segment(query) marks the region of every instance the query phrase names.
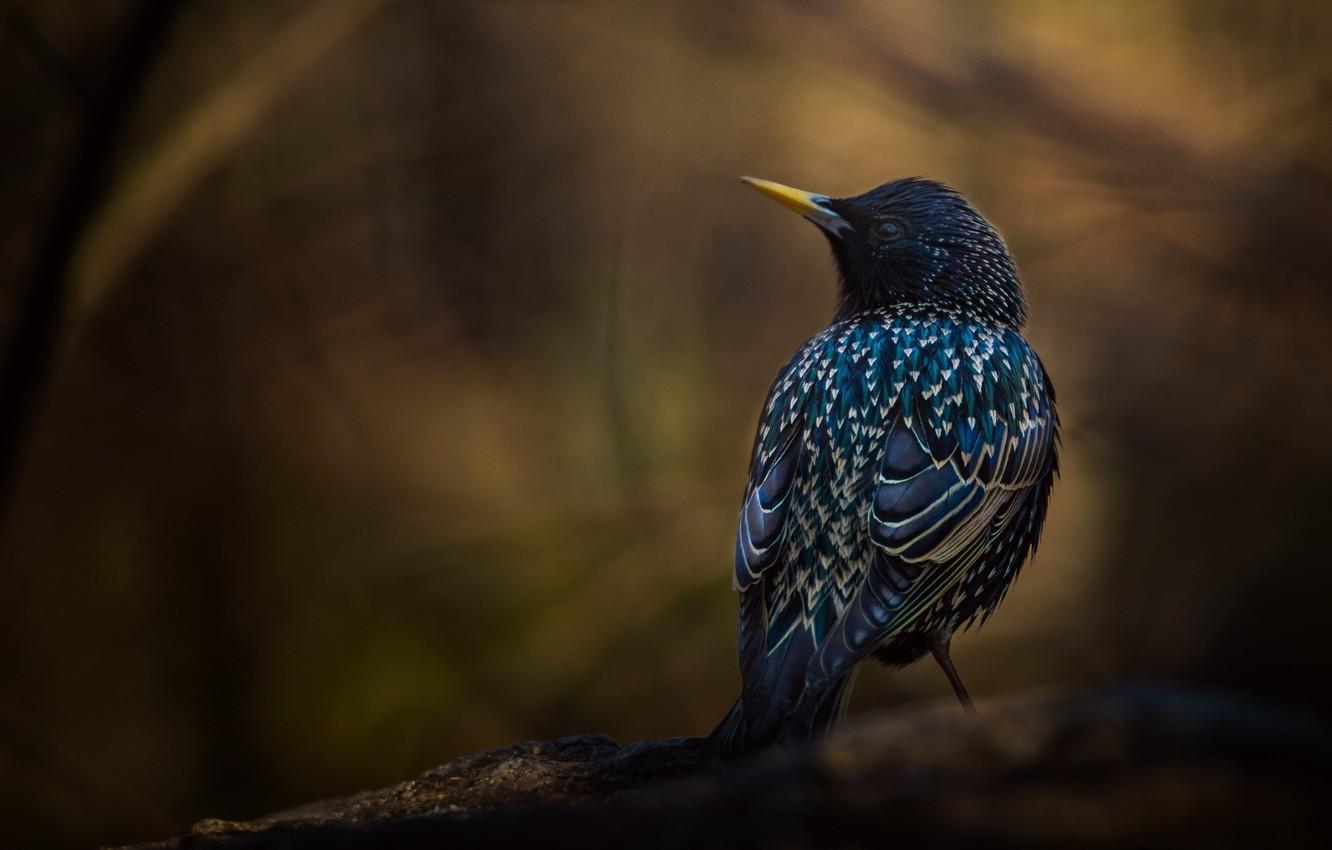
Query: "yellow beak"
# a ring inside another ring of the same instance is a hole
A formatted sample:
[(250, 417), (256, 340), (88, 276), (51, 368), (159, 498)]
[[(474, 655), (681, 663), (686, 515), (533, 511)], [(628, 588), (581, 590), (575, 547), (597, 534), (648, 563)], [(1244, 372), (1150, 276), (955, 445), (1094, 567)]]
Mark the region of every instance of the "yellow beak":
[(739, 180), (800, 214), (830, 233), (838, 234), (844, 230), (850, 230), (851, 226), (846, 220), (828, 206), (830, 198), (759, 178), (744, 176)]

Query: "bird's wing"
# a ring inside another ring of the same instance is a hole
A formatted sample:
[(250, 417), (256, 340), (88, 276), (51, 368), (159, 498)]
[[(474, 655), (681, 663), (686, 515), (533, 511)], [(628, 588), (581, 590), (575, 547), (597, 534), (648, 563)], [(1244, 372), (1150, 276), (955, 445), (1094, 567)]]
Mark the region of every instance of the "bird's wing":
[(736, 544), (734, 585), (737, 590), (747, 589), (769, 567), (777, 560), (785, 535), (786, 521), (799, 453), (798, 428), (792, 428), (791, 433), (781, 435), (782, 441), (769, 462), (753, 471), (738, 523)]
[[(781, 679), (783, 666), (770, 664), (767, 651), (768, 607), (774, 565), (778, 564), (789, 533), (792, 493), (802, 460), (805, 413), (809, 384), (797, 378), (797, 371), (808, 348), (818, 343), (817, 337), (796, 353), (771, 386), (761, 414), (736, 533), (733, 585), (740, 593), (738, 640), (743, 688), (738, 722), (747, 729), (761, 723), (758, 715), (769, 706), (768, 691)], [(803, 679), (803, 670), (810, 653), (806, 652), (791, 663), (797, 679)]]
[(808, 386), (796, 379), (796, 366), (813, 340), (798, 352), (779, 374), (770, 389), (759, 421), (745, 494), (737, 527), (734, 563), (733, 586), (738, 591), (748, 590), (778, 559), (785, 539), (791, 492), (800, 460), (805, 404)]
[(1014, 532), (1025, 534), (1026, 519), (1043, 514), (1044, 489), (1054, 469), (1058, 421), (1052, 408), (1053, 397), (1042, 370), (1040, 391), (1028, 392), (1029, 409), (1007, 421), (996, 416), (990, 428), (938, 429), (899, 410), (890, 425), (867, 519), (874, 552), (859, 589), (812, 660), (807, 678), (814, 692), (841, 677), (885, 639), (908, 630), (993, 549), (1005, 548), (1025, 558), (1027, 543), (1010, 540)]
[(1058, 427), (1053, 388), (1036, 354), (1020, 336), (1010, 331), (982, 346), (965, 347), (975, 337), (962, 333), (963, 353), (947, 349), (951, 364), (932, 356), (919, 366), (922, 382), (905, 390), (885, 438), (885, 449), (868, 516), (869, 533), (876, 550), (862, 594), (870, 621), (881, 628), (883, 638), (906, 628), (944, 594), (991, 549), (995, 549), (1038, 485), (1044, 486), (1055, 468)]
[(873, 564), (865, 578), (870, 620), (881, 625), (883, 638), (906, 628), (971, 568), (1004, 533), (1031, 495), (1031, 489), (1048, 478), (1053, 463), (1056, 424), (1052, 414), (1025, 420), (995, 423), (991, 438), (978, 438), (967, 447), (958, 439), (942, 446), (948, 453), (942, 458), (932, 453), (929, 440), (900, 418), (891, 429), (869, 516), (869, 531), (876, 548)]

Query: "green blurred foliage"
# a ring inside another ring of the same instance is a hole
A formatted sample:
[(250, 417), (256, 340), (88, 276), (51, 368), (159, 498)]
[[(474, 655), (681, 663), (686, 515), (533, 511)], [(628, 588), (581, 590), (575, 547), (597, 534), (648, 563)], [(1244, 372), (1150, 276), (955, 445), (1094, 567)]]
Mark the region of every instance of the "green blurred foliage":
[[(5, 832), (21, 842), (118, 841), (168, 834), (203, 816), (240, 817), (396, 779), (479, 747), (595, 729), (622, 739), (707, 732), (737, 692), (730, 543), (756, 412), (776, 367), (830, 316), (835, 292), (828, 253), (815, 230), (734, 183), (750, 173), (839, 196), (916, 173), (961, 187), (1005, 232), (1024, 272), (1034, 315), (1030, 331), (1060, 390), (1065, 460), (1045, 543), (992, 623), (956, 643), (956, 660), (975, 694), (1163, 676), (1258, 694), (1323, 713), (1332, 705), (1320, 675), (1331, 642), (1319, 626), (1332, 583), (1326, 536), (1332, 474), (1329, 248), (1332, 243), (1332, 13), (1324, 3), (871, 3), (300, 2), (192, 4), (176, 28), (116, 156), (118, 186), (85, 243), (61, 361), (35, 427), (15, 510), (3, 530), (0, 756)], [(22, 281), (127, 3), (17, 2), (3, 33), (0, 274)], [(856, 708), (947, 695), (944, 677), (927, 667), (862, 675)], [(0, 331), (17, 320), (0, 295)]]

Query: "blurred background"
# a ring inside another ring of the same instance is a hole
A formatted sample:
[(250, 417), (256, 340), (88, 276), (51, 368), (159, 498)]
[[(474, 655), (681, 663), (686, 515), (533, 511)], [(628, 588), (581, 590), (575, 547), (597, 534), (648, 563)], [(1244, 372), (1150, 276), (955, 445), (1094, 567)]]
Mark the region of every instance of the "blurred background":
[[(13, 0), (0, 28), (0, 334), (20, 339), (38, 302), (58, 319), (0, 366), (36, 392), (5, 448), (21, 460), (6, 488), (0, 550), (0, 837), (16, 845), (137, 841), (177, 833), (204, 816), (239, 818), (400, 779), (479, 747), (598, 730), (621, 739), (707, 733), (737, 694), (731, 540), (757, 412), (775, 369), (831, 316), (835, 294), (830, 256), (816, 229), (734, 181), (750, 173), (833, 195), (855, 194), (897, 176), (928, 175), (962, 188), (1006, 235), (1023, 271), (1032, 307), (1029, 334), (1056, 381), (1065, 424), (1063, 469), (1041, 550), (988, 627), (955, 642), (956, 663), (978, 696), (1146, 679), (1177, 679), (1327, 715), (1332, 494), (1332, 288), (1332, 7), (1320, 2), (662, 3), (355, 0), (159, 4), (101, 0)], [(851, 710), (952, 697), (942, 674), (925, 663), (910, 671), (866, 670)]]

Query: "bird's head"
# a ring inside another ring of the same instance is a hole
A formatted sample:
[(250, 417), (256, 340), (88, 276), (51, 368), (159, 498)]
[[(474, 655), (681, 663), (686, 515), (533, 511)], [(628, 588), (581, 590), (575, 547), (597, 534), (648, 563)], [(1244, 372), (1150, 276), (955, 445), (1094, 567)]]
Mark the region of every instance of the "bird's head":
[(834, 198), (799, 190), (766, 180), (745, 177), (740, 180), (802, 214), (824, 231), (832, 246), (842, 283), (840, 316), (901, 304), (917, 304), (936, 307), (988, 322), (1020, 327), (1026, 320), (1025, 299), (1013, 259), (1000, 235), (960, 193), (938, 182), (916, 178), (896, 180), (854, 197)]

